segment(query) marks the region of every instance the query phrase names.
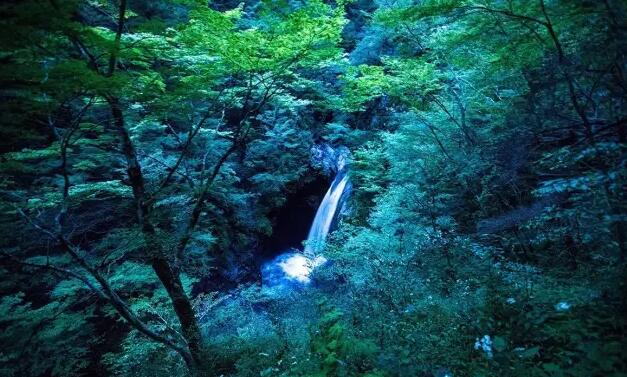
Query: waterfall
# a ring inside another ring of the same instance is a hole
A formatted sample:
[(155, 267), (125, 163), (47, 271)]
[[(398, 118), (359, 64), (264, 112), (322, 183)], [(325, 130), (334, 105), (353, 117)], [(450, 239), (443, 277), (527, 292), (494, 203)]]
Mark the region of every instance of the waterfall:
[(276, 286), (283, 287), (290, 286), (295, 282), (302, 284), (310, 283), (309, 275), (313, 269), (325, 263), (327, 259), (319, 253), (323, 248), (324, 244), (339, 210), (351, 187), (348, 176), (345, 172), (343, 158), (338, 163), (338, 173), (326, 193), (314, 217), (303, 252), (290, 252), (279, 255), (273, 260), (262, 267), (262, 279), (264, 286)]
[(342, 172), (338, 173), (324, 197), (316, 213), (305, 244), (304, 253), (309, 257), (313, 256), (323, 247), (327, 236), (331, 228), (332, 223), (343, 195), (348, 186), (348, 175)]

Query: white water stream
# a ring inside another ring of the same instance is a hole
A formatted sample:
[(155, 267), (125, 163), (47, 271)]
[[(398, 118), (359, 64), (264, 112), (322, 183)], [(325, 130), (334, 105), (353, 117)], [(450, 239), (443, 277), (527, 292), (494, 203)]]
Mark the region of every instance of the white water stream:
[(327, 191), (316, 213), (305, 244), (304, 254), (308, 256), (315, 256), (317, 252), (321, 250), (331, 228), (332, 223), (337, 211), (343, 194), (348, 182), (348, 174), (338, 174)]
[(306, 284), (310, 282), (309, 276), (313, 269), (325, 263), (327, 259), (319, 253), (323, 247), (337, 213), (341, 208), (342, 201), (350, 187), (348, 176), (345, 172), (339, 171), (325, 195), (316, 213), (306, 241), (303, 253), (293, 252), (282, 254), (262, 267), (262, 276), (264, 285), (270, 286), (281, 285), (292, 282)]

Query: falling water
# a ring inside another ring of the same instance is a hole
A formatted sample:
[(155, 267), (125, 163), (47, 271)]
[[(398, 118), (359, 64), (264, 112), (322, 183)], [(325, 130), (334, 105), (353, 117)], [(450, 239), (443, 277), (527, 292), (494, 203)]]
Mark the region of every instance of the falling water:
[(323, 247), (337, 213), (341, 208), (341, 202), (350, 188), (348, 176), (343, 169), (343, 161), (339, 161), (340, 172), (336, 176), (330, 187), (326, 193), (317, 211), (310, 229), (303, 253), (297, 252), (292, 252), (281, 254), (272, 261), (265, 264), (262, 268), (262, 278), (265, 286), (289, 286), (293, 283), (306, 284), (310, 282), (309, 275), (313, 269), (325, 263), (327, 259), (319, 253)]
[(344, 192), (347, 187), (348, 181), (348, 175), (344, 173), (338, 173), (324, 197), (317, 211), (310, 229), (307, 240), (305, 245), (304, 254), (310, 257), (315, 255), (323, 246), (330, 229), (341, 199)]

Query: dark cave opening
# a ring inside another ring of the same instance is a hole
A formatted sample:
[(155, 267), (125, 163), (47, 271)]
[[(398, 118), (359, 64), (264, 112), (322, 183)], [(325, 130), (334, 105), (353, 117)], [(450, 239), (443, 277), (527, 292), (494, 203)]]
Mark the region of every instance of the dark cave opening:
[(292, 248), (302, 249), (302, 243), (307, 237), (311, 225), (319, 205), (327, 190), (330, 183), (329, 178), (322, 175), (317, 175), (313, 180), (303, 185), (288, 195), (285, 204), (272, 214), (273, 222), (273, 234), (261, 240), (258, 256), (258, 261), (262, 263)]

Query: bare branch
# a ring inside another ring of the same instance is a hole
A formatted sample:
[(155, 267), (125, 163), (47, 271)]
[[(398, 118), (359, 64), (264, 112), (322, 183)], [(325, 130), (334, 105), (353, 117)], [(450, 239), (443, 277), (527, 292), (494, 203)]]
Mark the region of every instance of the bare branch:
[(162, 336), (151, 329), (141, 320), (137, 316), (115, 291), (106, 279), (100, 273), (96, 268), (92, 267), (82, 255), (82, 251), (62, 235), (58, 234), (47, 228), (33, 221), (20, 208), (16, 208), (17, 212), (33, 227), (58, 242), (62, 249), (66, 251), (78, 265), (82, 268), (92, 277), (96, 280), (102, 289), (103, 295), (113, 307), (119, 315), (123, 318), (135, 329), (149, 338), (162, 344), (172, 349), (181, 355), (187, 362), (191, 361), (191, 356), (186, 348), (178, 344), (172, 339)]

